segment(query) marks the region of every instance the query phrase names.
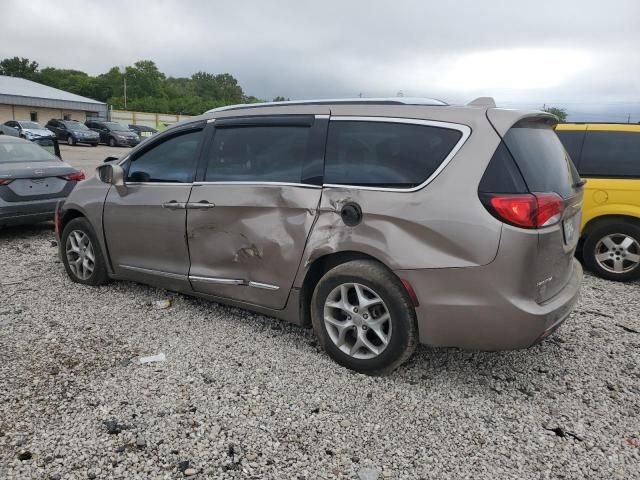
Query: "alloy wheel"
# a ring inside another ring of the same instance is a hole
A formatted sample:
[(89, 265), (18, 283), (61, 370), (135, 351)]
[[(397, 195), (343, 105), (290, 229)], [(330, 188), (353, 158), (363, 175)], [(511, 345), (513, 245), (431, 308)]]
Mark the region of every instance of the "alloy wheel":
[(636, 239), (628, 235), (619, 233), (614, 233), (605, 236), (596, 244), (595, 251), (595, 259), (598, 265), (603, 269), (609, 272), (619, 274), (626, 273), (640, 267), (640, 244)]
[(67, 262), (71, 271), (78, 279), (85, 280), (89, 279), (93, 273), (95, 266), (95, 255), (93, 246), (89, 237), (86, 233), (80, 230), (74, 230), (68, 235), (65, 246)]
[(385, 350), (391, 338), (392, 332), (392, 320), (389, 310), (379, 295), (370, 288), (358, 283), (344, 283), (333, 289), (325, 301), (323, 314), (325, 328), (332, 342), (344, 353), (356, 359), (370, 359), (378, 356)]

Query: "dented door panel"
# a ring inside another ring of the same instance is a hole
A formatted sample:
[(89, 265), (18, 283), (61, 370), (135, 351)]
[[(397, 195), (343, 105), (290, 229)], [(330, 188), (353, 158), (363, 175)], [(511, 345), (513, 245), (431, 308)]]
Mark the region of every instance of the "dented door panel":
[[(497, 253), (502, 229), (502, 225), (488, 214), (477, 198), (477, 181), (488, 164), (486, 158), (477, 156), (477, 151), (494, 151), (500, 138), (491, 130), (481, 125), (470, 125), (476, 130), (484, 130), (486, 135), (471, 135), (456, 155), (456, 159), (448, 164), (430, 183), (416, 191), (393, 191), (353, 186), (325, 185), (317, 220), (309, 239), (294, 286), (300, 287), (311, 264), (320, 257), (337, 252), (354, 251), (370, 255), (393, 269), (458, 268), (484, 265), (493, 261)], [(362, 209), (362, 221), (354, 227), (346, 226), (340, 215), (341, 208), (348, 203), (356, 203)]]
[(204, 183), (194, 185), (188, 204), (196, 204), (205, 201), (215, 204), (211, 209), (187, 209), (187, 231), (191, 263), (189, 275), (194, 291), (241, 301), (275, 309), (284, 308), (310, 231), (314, 221), (321, 194), (321, 188), (312, 186), (273, 184)]

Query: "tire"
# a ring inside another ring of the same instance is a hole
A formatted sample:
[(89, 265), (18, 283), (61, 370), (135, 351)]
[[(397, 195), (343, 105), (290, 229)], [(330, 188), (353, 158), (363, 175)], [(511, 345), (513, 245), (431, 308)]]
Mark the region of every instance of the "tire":
[[(311, 314), (314, 331), (320, 344), (333, 360), (341, 365), (364, 374), (373, 375), (382, 375), (390, 373), (409, 358), (414, 351), (418, 342), (418, 333), (415, 309), (402, 283), (390, 270), (373, 260), (355, 260), (335, 267), (327, 272), (317, 284), (312, 297)], [(362, 346), (361, 335), (368, 341), (368, 345), (374, 347), (377, 352), (364, 345), (349, 353), (358, 343)], [(348, 307), (344, 305), (341, 300), (346, 290)], [(331, 305), (342, 304), (340, 308), (326, 306), (327, 301)], [(387, 337), (386, 347), (380, 335)], [(361, 305), (376, 301), (367, 308)], [(385, 311), (389, 319), (380, 323), (385, 317)], [(330, 322), (324, 318), (331, 318)]]
[(117, 142), (116, 141), (113, 137), (110, 137), (108, 141), (108, 145), (111, 147), (115, 147), (117, 146)]
[(92, 142), (91, 147), (97, 147), (98, 145), (98, 143), (93, 143)]
[[(78, 283), (95, 286), (103, 285), (109, 281), (106, 265), (101, 249), (94, 231), (88, 220), (83, 217), (79, 217), (72, 220), (65, 226), (62, 233), (60, 247), (62, 260), (66, 271), (71, 280)], [(89, 274), (84, 261), (88, 259), (88, 265), (93, 265), (93, 268)], [(76, 266), (71, 265), (73, 259), (84, 259)], [(89, 247), (81, 252), (74, 249), (82, 249), (82, 247)], [(93, 259), (88, 255), (88, 251), (92, 253)], [(85, 243), (87, 238), (90, 243)], [(82, 242), (80, 239), (86, 239)]]
[(587, 234), (583, 247), (583, 256), (585, 265), (598, 276), (608, 280), (624, 282), (632, 281), (640, 278), (640, 224), (621, 220), (612, 220), (597, 226)]
[(67, 144), (71, 146), (75, 146), (77, 142), (75, 141), (71, 135), (70, 134), (67, 138)]

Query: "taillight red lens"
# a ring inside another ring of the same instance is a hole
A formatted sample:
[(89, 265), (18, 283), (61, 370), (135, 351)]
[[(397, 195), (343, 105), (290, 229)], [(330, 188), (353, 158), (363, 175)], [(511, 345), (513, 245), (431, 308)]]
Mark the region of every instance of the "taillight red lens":
[(564, 201), (557, 193), (538, 193), (535, 194), (537, 201), (536, 226), (541, 227), (549, 226), (559, 222), (562, 216), (564, 208)]
[(12, 180), (13, 179), (6, 179), (0, 178), (0, 186), (9, 184)]
[(82, 169), (78, 171), (68, 175), (64, 176), (64, 178), (70, 181), (81, 181), (85, 179), (85, 173)]
[(560, 221), (564, 207), (564, 203), (561, 197), (554, 193), (537, 193), (535, 194), (505, 195), (496, 195), (490, 197), (490, 204), (496, 216), (507, 223), (524, 228), (538, 228), (552, 225)]

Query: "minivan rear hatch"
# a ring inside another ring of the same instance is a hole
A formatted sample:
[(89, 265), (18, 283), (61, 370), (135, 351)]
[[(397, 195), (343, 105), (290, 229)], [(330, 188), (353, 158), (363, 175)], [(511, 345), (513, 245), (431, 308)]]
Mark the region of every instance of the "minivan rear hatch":
[[(521, 118), (502, 133), (497, 129), (502, 138), (500, 147), (502, 156), (515, 165), (514, 174), (520, 176), (523, 182), (519, 188), (536, 197), (538, 213), (543, 212), (546, 207), (550, 209), (548, 215), (541, 215), (541, 223), (524, 228), (535, 228), (538, 233), (538, 257), (535, 269), (531, 273), (532, 286), (537, 302), (542, 303), (550, 299), (563, 289), (570, 279), (574, 269), (573, 258), (580, 234), (580, 230), (583, 184), (574, 166), (553, 129), (556, 123), (555, 117), (543, 114)], [(487, 115), (493, 125), (492, 113), (496, 110), (488, 110)]]

